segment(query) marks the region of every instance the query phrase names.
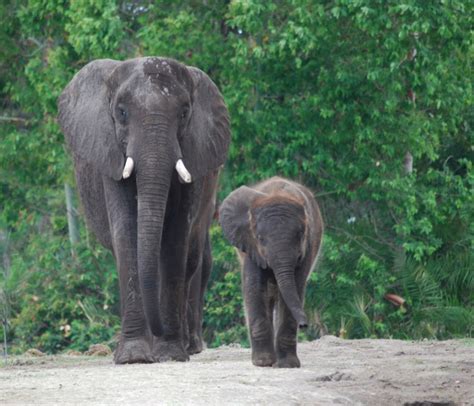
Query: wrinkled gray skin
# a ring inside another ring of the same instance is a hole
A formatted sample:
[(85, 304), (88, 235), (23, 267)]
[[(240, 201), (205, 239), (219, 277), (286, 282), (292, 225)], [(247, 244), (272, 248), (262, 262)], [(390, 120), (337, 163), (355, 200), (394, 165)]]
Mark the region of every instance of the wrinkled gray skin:
[(238, 249), (242, 265), (242, 279), (247, 321), (252, 349), (252, 363), (257, 366), (271, 366), (285, 368), (301, 367), (297, 355), (297, 328), (307, 327), (307, 321), (303, 308), (305, 287), (308, 277), (316, 262), (322, 238), (323, 224), (318, 206), (311, 192), (300, 184), (278, 177), (274, 177), (250, 188), (243, 186), (232, 192), (221, 205), (219, 217), (225, 237)]
[[(93, 61), (80, 70), (65, 89), (59, 99), (59, 122), (73, 157), (78, 188), (88, 224), (101, 243), (113, 252), (119, 273), (121, 305), (121, 339), (115, 354), (117, 364), (171, 360), (186, 361), (190, 354), (202, 351), (201, 333), (203, 296), (212, 263), (208, 231), (215, 207), (215, 195), (219, 169), (226, 159), (230, 136), (228, 113), (221, 95), (212, 81), (202, 71), (165, 58), (147, 57), (124, 61), (104, 60)], [(180, 157), (192, 177), (192, 183), (184, 183), (173, 168)], [(127, 156), (133, 158), (135, 165), (130, 178), (122, 179), (122, 173)]]

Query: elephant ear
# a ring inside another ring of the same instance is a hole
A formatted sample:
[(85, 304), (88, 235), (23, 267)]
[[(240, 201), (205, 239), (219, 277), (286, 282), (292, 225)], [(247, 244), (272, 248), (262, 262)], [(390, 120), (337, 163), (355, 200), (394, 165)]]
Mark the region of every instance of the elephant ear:
[(264, 194), (246, 186), (242, 186), (231, 193), (222, 203), (219, 212), (219, 219), (224, 235), (230, 243), (243, 252), (248, 254), (251, 258), (259, 267), (263, 268), (267, 267), (266, 261), (260, 255), (257, 248), (257, 242), (253, 231), (250, 216), (250, 212), (252, 203), (258, 196), (265, 196)]
[(94, 61), (83, 67), (74, 77), (64, 90), (59, 98), (58, 105), (58, 120), (68, 145), (75, 159), (91, 163), (103, 173), (117, 180), (121, 180), (124, 163), (124, 156), (116, 139), (115, 128), (110, 109), (110, 92), (106, 82), (120, 62), (105, 59)]
[(183, 160), (193, 179), (197, 179), (224, 164), (226, 159), (230, 141), (230, 124), (228, 111), (225, 104), (222, 96), (217, 87), (209, 77), (202, 71), (194, 67), (188, 67), (188, 70), (193, 80), (192, 110), (187, 133), (183, 139), (181, 145), (183, 156)]

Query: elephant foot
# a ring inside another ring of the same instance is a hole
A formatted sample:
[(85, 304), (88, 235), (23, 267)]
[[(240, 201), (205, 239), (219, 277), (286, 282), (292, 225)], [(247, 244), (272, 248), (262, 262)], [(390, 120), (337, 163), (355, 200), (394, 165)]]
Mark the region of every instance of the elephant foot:
[(128, 339), (121, 339), (118, 347), (114, 353), (114, 360), (115, 364), (149, 363), (155, 362), (150, 350), (150, 346), (148, 340), (144, 337), (138, 337), (140, 338)]
[(284, 357), (280, 358), (279, 357), (277, 361), (273, 366), (273, 367), (278, 368), (300, 368), (301, 364), (300, 365), (300, 361), (296, 355), (297, 354), (289, 354)]
[(201, 338), (197, 336), (191, 336), (189, 340), (189, 345), (188, 343), (187, 351), (188, 355), (194, 355), (199, 353), (203, 351), (203, 343)]
[(184, 347), (182, 341), (165, 341), (161, 339), (157, 339), (155, 336), (153, 346), (153, 357), (156, 362), (163, 362), (172, 361), (185, 362), (190, 360), (189, 356)]
[(253, 354), (252, 355), (252, 361), (253, 365), (261, 367), (270, 367), (276, 362), (276, 358), (274, 353), (264, 352), (263, 353)]

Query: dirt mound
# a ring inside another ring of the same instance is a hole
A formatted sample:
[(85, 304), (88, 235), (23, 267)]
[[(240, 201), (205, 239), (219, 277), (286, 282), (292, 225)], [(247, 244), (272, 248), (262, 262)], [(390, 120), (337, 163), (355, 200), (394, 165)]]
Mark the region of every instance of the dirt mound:
[(94, 344), (89, 347), (89, 350), (84, 353), (84, 355), (93, 356), (107, 356), (112, 355), (112, 352), (109, 346), (102, 344)]

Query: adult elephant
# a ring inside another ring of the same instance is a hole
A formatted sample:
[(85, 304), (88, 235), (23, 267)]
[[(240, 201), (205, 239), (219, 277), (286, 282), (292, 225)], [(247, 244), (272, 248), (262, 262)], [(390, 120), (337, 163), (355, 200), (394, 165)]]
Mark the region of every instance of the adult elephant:
[(230, 138), (229, 116), (221, 94), (208, 76), (200, 70), (167, 58), (145, 57), (122, 62), (108, 59), (93, 61), (78, 71), (59, 98), (59, 122), (73, 157), (78, 188), (88, 224), (101, 243), (113, 252), (119, 273), (121, 305), (121, 339), (114, 358), (117, 364), (171, 360), (186, 361), (190, 355), (202, 350), (201, 330), (203, 297), (211, 266), (211, 256), (208, 230), (215, 208), (215, 198), (219, 169), (226, 159)]

